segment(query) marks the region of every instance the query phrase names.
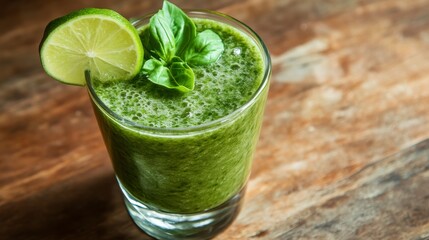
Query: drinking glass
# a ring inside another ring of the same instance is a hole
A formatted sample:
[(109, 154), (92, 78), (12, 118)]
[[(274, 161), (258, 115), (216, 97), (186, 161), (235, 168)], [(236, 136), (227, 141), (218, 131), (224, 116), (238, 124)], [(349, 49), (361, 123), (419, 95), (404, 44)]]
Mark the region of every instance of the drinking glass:
[[(159, 128), (144, 126), (126, 119), (109, 109), (98, 97), (93, 87), (93, 82), (89, 72), (86, 73), (87, 87), (96, 117), (114, 168), (117, 180), (124, 197), (126, 208), (136, 225), (151, 236), (161, 239), (209, 239), (224, 230), (236, 217), (241, 207), (252, 163), (253, 156), (259, 135), (268, 90), (271, 71), (270, 57), (267, 48), (257, 34), (244, 24), (226, 15), (210, 11), (186, 11), (191, 18), (211, 19), (231, 26), (245, 34), (257, 47), (263, 59), (263, 79), (259, 87), (250, 100), (229, 115), (203, 125), (181, 128)], [(134, 26), (138, 29), (148, 24), (151, 15), (132, 20)]]

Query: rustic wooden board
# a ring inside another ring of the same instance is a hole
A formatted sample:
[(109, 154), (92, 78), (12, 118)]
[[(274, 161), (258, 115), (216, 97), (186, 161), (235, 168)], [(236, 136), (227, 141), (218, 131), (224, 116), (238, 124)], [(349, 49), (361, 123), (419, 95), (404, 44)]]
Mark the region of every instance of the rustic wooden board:
[[(327, 1), (305, 0), (228, 0), (212, 1), (182, 0), (174, 2), (187, 8), (206, 8), (227, 13), (246, 23), (261, 35), (271, 52), (274, 70), (264, 123), (243, 210), (233, 225), (216, 239), (411, 239), (418, 240), (429, 239), (429, 145), (427, 140), (429, 133), (429, 0), (331, 0)], [(58, 84), (44, 74), (38, 59), (38, 45), (47, 22), (72, 10), (84, 7), (106, 7), (114, 9), (128, 17), (137, 16), (156, 10), (160, 5), (160, 1), (150, 0), (104, 1), (100, 0), (88, 1), (81, 0), (33, 1), (16, 0), (3, 2), (0, 11), (0, 152), (0, 239), (151, 239), (135, 227), (126, 213), (85, 89)]]

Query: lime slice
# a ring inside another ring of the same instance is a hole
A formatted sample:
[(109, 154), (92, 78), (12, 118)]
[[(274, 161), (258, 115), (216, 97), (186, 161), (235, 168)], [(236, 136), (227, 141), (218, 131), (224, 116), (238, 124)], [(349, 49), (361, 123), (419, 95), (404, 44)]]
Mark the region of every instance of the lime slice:
[(44, 36), (40, 45), (40, 56), (43, 67), (47, 74), (61, 82), (74, 85), (85, 85), (85, 71), (89, 70), (92, 77), (99, 79), (101, 81), (106, 81), (127, 80), (133, 78), (141, 69), (143, 62), (143, 47), (137, 31), (129, 21), (113, 10), (103, 9), (88, 8), (73, 12), (60, 18), (56, 19), (49, 23), (45, 30)]

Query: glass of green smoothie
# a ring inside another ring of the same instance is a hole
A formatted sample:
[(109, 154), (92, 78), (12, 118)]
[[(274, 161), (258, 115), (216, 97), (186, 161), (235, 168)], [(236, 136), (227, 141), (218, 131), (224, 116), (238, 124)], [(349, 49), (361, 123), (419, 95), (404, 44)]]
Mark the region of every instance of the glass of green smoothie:
[[(124, 196), (126, 207), (135, 224), (151, 236), (161, 239), (206, 239), (211, 238), (223, 230), (232, 222), (239, 212), (245, 191), (246, 183), (249, 178), (253, 155), (260, 131), (269, 84), (271, 65), (268, 50), (258, 35), (243, 23), (223, 14), (207, 11), (186, 11), (187, 15), (194, 21), (198, 33), (208, 29), (218, 34), (224, 45), (223, 53), (213, 64), (193, 67), (195, 78), (195, 86), (192, 91), (184, 93), (154, 85), (141, 74), (129, 81), (103, 82), (91, 77), (90, 72), (86, 72), (86, 83), (97, 120), (113, 165), (118, 182)], [(143, 38), (152, 14), (133, 20), (133, 24)]]

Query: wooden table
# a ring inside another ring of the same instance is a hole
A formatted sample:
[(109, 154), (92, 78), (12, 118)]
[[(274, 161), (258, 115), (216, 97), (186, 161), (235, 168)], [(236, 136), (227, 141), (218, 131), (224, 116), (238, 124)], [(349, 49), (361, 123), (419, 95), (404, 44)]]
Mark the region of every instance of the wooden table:
[[(261, 35), (271, 51), (274, 69), (263, 129), (257, 151), (244, 207), (236, 222), (216, 239), (400, 239), (429, 240), (429, 139), (429, 97), (429, 0), (242, 0), (221, 0), (217, 1), (177, 0), (177, 4), (186, 8), (205, 8), (222, 11), (245, 22)], [(126, 212), (85, 89), (58, 84), (44, 73), (39, 63), (38, 47), (45, 25), (54, 18), (83, 7), (105, 7), (115, 9), (127, 17), (142, 15), (160, 7), (160, 1), (150, 0), (42, 1), (2, 1), (0, 15), (0, 239), (151, 239), (133, 225)]]

